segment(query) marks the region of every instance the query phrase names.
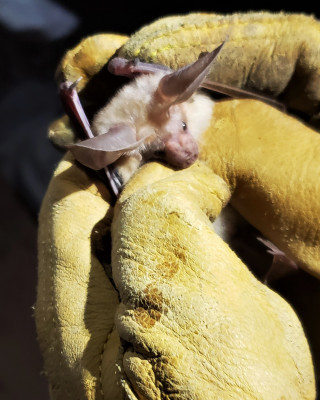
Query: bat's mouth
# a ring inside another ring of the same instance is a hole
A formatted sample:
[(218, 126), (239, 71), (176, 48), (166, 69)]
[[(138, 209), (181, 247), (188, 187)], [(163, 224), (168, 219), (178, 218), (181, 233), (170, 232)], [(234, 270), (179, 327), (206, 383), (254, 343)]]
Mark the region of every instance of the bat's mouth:
[(115, 167), (111, 165), (110, 165), (106, 167), (105, 168), (106, 175), (109, 181), (111, 189), (114, 195), (114, 196), (118, 197), (123, 187), (123, 183), (121, 178)]
[(150, 159), (157, 160), (164, 160), (165, 158), (165, 154), (164, 150), (158, 150), (154, 151), (154, 152), (150, 158)]

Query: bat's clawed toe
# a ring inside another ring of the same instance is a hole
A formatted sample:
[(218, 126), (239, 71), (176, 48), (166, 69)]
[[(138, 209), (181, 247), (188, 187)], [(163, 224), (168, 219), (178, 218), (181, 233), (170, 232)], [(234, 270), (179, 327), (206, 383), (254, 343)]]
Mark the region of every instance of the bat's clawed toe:
[(123, 187), (123, 181), (116, 167), (112, 165), (111, 165), (107, 167), (106, 166), (105, 170), (110, 186), (111, 189), (115, 197), (118, 197)]
[(128, 155), (125, 155), (121, 157), (114, 163), (105, 168), (106, 174), (110, 184), (110, 186), (115, 196), (118, 197), (120, 193), (125, 185), (136, 171), (140, 165), (141, 161), (141, 154), (136, 154), (132, 156)]

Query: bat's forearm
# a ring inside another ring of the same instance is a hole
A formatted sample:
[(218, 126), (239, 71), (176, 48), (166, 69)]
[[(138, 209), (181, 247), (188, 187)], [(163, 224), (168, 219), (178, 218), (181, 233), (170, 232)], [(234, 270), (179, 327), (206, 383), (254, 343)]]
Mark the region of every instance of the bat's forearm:
[(78, 81), (72, 82), (64, 82), (60, 84), (59, 91), (61, 101), (64, 107), (65, 111), (73, 123), (76, 127), (80, 127), (80, 133), (83, 138), (93, 138), (94, 136), (91, 129), (90, 124), (84, 111), (79, 98), (76, 88)]

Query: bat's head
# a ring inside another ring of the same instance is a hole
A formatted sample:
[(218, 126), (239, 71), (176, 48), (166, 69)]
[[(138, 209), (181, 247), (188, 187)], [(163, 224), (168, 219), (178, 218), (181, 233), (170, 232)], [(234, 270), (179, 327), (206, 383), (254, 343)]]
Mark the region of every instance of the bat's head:
[(174, 72), (160, 71), (138, 77), (120, 90), (108, 104), (99, 111), (92, 121), (92, 127), (95, 137), (79, 143), (71, 149), (76, 158), (85, 165), (96, 170), (109, 166), (108, 173), (114, 191), (119, 192), (123, 186), (138, 168), (141, 162), (157, 154), (161, 154), (168, 163), (177, 168), (186, 168), (196, 161), (198, 154), (197, 138), (209, 123), (212, 111), (212, 102), (207, 97), (195, 93), (208, 73), (215, 58), (222, 46), (200, 58), (195, 62)]

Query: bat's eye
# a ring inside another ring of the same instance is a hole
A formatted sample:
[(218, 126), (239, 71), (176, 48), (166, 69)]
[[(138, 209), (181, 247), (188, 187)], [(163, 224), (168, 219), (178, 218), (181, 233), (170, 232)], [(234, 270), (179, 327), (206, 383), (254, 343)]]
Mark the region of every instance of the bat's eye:
[(183, 131), (186, 131), (187, 129), (187, 125), (183, 120), (182, 123), (182, 127)]

